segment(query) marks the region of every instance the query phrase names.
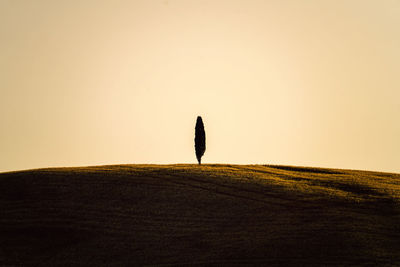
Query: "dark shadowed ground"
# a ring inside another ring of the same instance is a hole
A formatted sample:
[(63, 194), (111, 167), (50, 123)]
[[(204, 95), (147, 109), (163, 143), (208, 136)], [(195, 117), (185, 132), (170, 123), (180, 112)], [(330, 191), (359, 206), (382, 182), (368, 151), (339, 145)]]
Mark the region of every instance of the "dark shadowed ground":
[(400, 175), (396, 174), (286, 166), (229, 165), (117, 165), (93, 167), (41, 169), (0, 174), (0, 265), (105, 265), (109, 266), (132, 265), (297, 265), (400, 265)]

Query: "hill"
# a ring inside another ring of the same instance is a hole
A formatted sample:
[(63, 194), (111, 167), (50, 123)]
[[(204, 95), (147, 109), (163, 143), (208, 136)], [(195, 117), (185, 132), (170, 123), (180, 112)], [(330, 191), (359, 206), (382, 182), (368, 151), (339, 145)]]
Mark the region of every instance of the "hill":
[(308, 265), (363, 265), (367, 264), (400, 265), (400, 174), (347, 170), (281, 166), (243, 165), (183, 165), (123, 165), (68, 168), (51, 168), (4, 173), (0, 173), (0, 265), (182, 265)]

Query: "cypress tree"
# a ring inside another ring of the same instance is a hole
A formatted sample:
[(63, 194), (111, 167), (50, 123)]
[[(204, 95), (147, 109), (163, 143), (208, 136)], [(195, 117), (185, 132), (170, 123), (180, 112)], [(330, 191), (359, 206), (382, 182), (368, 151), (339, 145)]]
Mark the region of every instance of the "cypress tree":
[(206, 149), (205, 138), (205, 134), (204, 125), (201, 116), (198, 116), (197, 119), (195, 129), (195, 150), (197, 159), (199, 164), (201, 164), (201, 158), (203, 155)]

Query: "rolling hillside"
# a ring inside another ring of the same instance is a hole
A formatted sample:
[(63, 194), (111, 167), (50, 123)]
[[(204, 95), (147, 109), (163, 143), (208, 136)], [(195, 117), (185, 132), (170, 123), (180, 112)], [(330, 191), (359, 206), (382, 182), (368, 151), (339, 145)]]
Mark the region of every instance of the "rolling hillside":
[(123, 165), (69, 168), (53, 168), (4, 173), (0, 173), (0, 265), (22, 266), (31, 265), (105, 265), (109, 266), (156, 265), (297, 265), (400, 265), (400, 174), (394, 174), (361, 171), (281, 166), (243, 165)]

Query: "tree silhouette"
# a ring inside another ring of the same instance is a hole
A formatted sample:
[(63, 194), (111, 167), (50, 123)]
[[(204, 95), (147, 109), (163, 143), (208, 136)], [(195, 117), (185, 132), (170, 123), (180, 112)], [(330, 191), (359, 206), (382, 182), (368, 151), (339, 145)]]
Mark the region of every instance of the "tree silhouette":
[(203, 155), (206, 149), (205, 138), (205, 134), (204, 125), (201, 116), (198, 116), (197, 119), (195, 129), (195, 150), (197, 159), (199, 164), (201, 164), (201, 158)]

